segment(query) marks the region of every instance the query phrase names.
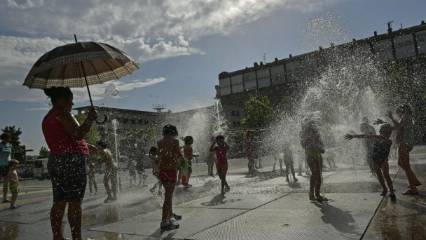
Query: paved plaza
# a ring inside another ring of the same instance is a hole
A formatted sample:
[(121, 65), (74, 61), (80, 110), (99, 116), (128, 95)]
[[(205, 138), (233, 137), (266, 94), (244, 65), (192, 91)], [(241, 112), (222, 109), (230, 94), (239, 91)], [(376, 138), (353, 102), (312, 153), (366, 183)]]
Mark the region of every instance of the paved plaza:
[[(148, 187), (129, 187), (125, 173), (121, 173), (122, 189), (119, 202), (104, 204), (104, 189), (100, 188), (97, 194), (86, 193), (83, 217), (84, 235), (86, 239), (120, 240), (125, 239), (296, 239), (426, 239), (426, 232), (424, 228), (426, 221), (426, 194), (424, 186), (420, 188), (421, 196), (403, 196), (399, 194), (406, 188), (406, 180), (402, 171), (397, 168), (395, 162), (391, 160), (391, 171), (394, 178), (397, 191), (397, 202), (393, 203), (387, 198), (382, 198), (379, 194), (381, 190), (376, 180), (364, 166), (341, 166), (335, 171), (324, 171), (324, 190), (330, 202), (322, 204), (309, 202), (307, 193), (308, 183), (306, 176), (300, 176), (298, 183), (288, 184), (283, 177), (272, 173), (269, 161), (265, 160), (265, 166), (257, 177), (248, 178), (245, 174), (245, 159), (231, 160), (231, 172), (229, 176), (231, 191), (225, 198), (218, 194), (219, 179), (205, 176), (205, 164), (196, 165), (192, 188), (186, 189), (179, 187), (176, 191), (174, 212), (183, 215), (180, 229), (162, 234), (159, 229), (162, 197), (150, 194)], [(9, 210), (5, 204), (0, 205), (0, 239), (10, 240), (21, 239), (51, 239), (51, 234), (48, 214), (51, 203), (51, 195), (49, 181), (23, 181), (23, 191), (18, 203), (20, 207), (15, 210)], [(417, 147), (413, 154), (414, 169), (419, 175), (422, 182), (426, 182), (426, 147)], [(69, 228), (64, 217), (66, 234), (70, 237)], [(152, 185), (154, 179), (150, 177), (147, 182)], [(101, 174), (97, 185), (101, 185)]]

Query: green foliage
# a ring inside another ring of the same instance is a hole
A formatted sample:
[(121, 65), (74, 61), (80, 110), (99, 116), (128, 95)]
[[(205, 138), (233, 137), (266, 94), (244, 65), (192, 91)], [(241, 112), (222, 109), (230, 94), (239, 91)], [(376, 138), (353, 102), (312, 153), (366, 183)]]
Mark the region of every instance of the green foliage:
[(25, 160), (25, 146), (22, 146), (20, 142), (20, 135), (22, 134), (22, 130), (19, 128), (14, 127), (16, 126), (6, 126), (6, 127), (2, 129), (2, 132), (7, 134), (12, 137), (11, 138), (12, 152), (11, 157), (14, 159), (16, 159), (22, 162), (23, 161)]
[(245, 104), (244, 109), (245, 113), (245, 117), (243, 118), (242, 123), (243, 127), (248, 128), (260, 128), (268, 126), (272, 119), (273, 115), (273, 111), (271, 103), (267, 96), (251, 96)]
[[(95, 145), (97, 141), (99, 141), (101, 137), (96, 125), (97, 124), (93, 124), (89, 132), (86, 136), (85, 138), (88, 143), (94, 145)], [(82, 125), (87, 117), (87, 116), (83, 114), (80, 114), (76, 116), (77, 121)]]
[(50, 153), (48, 149), (46, 147), (42, 146), (40, 149), (38, 158), (48, 158)]

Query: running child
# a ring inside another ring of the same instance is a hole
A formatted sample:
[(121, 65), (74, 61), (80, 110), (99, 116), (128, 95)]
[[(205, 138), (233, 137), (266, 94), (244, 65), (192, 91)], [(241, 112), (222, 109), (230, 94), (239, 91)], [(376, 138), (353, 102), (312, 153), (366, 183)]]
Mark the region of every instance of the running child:
[(218, 175), (221, 181), (221, 194), (224, 195), (225, 193), (230, 191), (230, 188), (226, 180), (226, 175), (228, 170), (228, 166), (227, 153), (229, 151), (229, 147), (227, 143), (225, 141), (224, 136), (220, 135), (218, 135), (215, 140), (212, 144), (209, 150), (216, 153), (216, 164)]
[[(390, 193), (389, 195), (392, 201), (396, 201), (396, 197), (394, 193), (393, 183), (389, 174), (389, 168), (388, 159), (392, 143), (390, 139), (392, 132), (392, 126), (389, 124), (383, 124), (380, 128), (379, 135), (370, 134), (370, 135), (363, 134), (359, 135), (348, 134), (344, 137), (349, 140), (356, 138), (361, 138), (374, 139), (371, 155), (372, 167), (376, 175), (383, 190), (381, 195), (386, 196), (389, 189)], [(385, 181), (386, 179), (387, 187)]]
[(294, 162), (293, 153), (291, 149), (291, 147), (289, 143), (286, 143), (283, 148), (284, 157), (283, 155), (284, 162), (286, 169), (285, 174), (286, 172), (286, 179), (288, 183), (289, 181), (289, 173), (291, 172), (294, 182), (297, 182), (298, 180), (296, 177), (294, 167)]
[(9, 167), (8, 174), (7, 176), (9, 185), (9, 189), (12, 195), (10, 203), (10, 209), (16, 209), (16, 205), (15, 204), (18, 196), (19, 188), (19, 176), (17, 171), (19, 163), (19, 161), (12, 159), (9, 163)]
[(155, 176), (157, 180), (156, 182), (150, 190), (150, 191), (153, 195), (155, 193), (155, 189), (158, 188), (157, 192), (159, 196), (160, 195), (162, 194), (161, 188), (163, 187), (159, 178), (159, 171), (158, 167), (159, 163), (158, 161), (158, 157), (157, 152), (158, 154), (157, 148), (153, 146), (153, 147), (150, 148), (149, 153), (149, 157), (151, 160), (152, 168), (152, 172), (154, 176)]
[(177, 177), (177, 173), (180, 162), (182, 159), (182, 155), (180, 150), (179, 141), (175, 138), (178, 136), (178, 132), (175, 126), (169, 124), (163, 127), (163, 138), (157, 142), (159, 163), (158, 170), (159, 168), (159, 177), (163, 186), (165, 190), (164, 201), (162, 209), (162, 218), (160, 226), (161, 231), (168, 231), (173, 230), (179, 228), (179, 224), (175, 223), (175, 220), (180, 220), (182, 217), (173, 213), (172, 203), (174, 190), (176, 185)]
[(182, 184), (186, 187), (192, 187), (189, 183), (190, 176), (192, 172), (192, 168), (193, 150), (192, 146), (193, 142), (193, 137), (191, 136), (187, 136), (183, 139), (185, 144), (183, 148), (183, 160), (181, 161), (180, 168), (180, 172), (181, 180)]

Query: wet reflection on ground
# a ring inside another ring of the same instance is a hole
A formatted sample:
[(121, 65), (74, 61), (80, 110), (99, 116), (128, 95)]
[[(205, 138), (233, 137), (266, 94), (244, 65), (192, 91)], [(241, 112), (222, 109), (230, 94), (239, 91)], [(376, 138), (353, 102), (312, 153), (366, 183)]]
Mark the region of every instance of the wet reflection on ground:
[(19, 236), (19, 225), (17, 224), (1, 223), (0, 226), (0, 239), (17, 240)]
[[(396, 203), (392, 203), (389, 198), (385, 198), (379, 210), (371, 224), (364, 239), (375, 239), (398, 240), (403, 239), (418, 240), (422, 240), (426, 239), (426, 229), (425, 225), (426, 221), (426, 193), (423, 191), (424, 187), (420, 187), (420, 195), (416, 196), (405, 196), (398, 193), (398, 198)], [(396, 189), (400, 192), (404, 190), (407, 184), (404, 172), (401, 169), (395, 180)], [(426, 165), (416, 165), (412, 167), (418, 173), (424, 173), (426, 170)], [(419, 180), (426, 185), (426, 176), (419, 174)]]

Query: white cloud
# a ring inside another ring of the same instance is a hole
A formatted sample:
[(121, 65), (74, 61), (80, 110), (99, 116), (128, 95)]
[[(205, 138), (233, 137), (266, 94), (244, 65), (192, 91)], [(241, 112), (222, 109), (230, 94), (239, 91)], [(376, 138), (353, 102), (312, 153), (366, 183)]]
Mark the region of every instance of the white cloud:
[[(89, 86), (92, 96), (93, 100), (100, 100), (106, 98), (120, 98), (122, 93), (127, 92), (157, 84), (162, 82), (166, 80), (163, 76), (158, 78), (154, 78), (138, 80), (134, 80), (129, 82), (118, 81), (114, 81), (108, 82), (101, 84)], [(82, 102), (88, 100), (88, 94), (86, 88), (76, 88), (71, 90), (73, 90), (75, 102)]]
[(80, 41), (90, 40), (107, 42), (122, 49), (138, 62), (204, 53), (203, 51), (192, 46), (194, 41), (202, 37), (214, 34), (225, 34), (230, 32), (240, 25), (252, 22), (267, 15), (272, 11), (282, 8), (292, 9), (303, 12), (319, 8), (323, 5), (336, 0), (184, 0), (49, 0), (9, 0), (0, 2), (0, 31), (9, 35), (0, 35), (0, 51), (2, 55), (0, 59), (0, 90), (1, 98), (28, 99), (28, 95), (23, 94), (20, 84), (34, 61), (45, 52), (56, 46), (73, 41), (72, 33), (77, 33)]
[[(122, 44), (124, 48), (134, 51), (133, 57), (144, 60), (193, 54), (202, 52), (191, 47), (192, 41), (206, 35), (229, 32), (239, 25), (252, 22), (280, 8), (290, 8), (299, 11), (311, 11), (336, 0), (189, 0), (75, 0), (8, 0), (6, 4), (0, 2), (0, 29), (17, 34), (35, 37), (46, 36), (56, 39), (67, 39), (72, 42), (72, 34), (76, 32), (81, 40), (116, 41)], [(144, 57), (145, 53), (149, 57)]]
[[(160, 83), (166, 80), (164, 77), (160, 77), (156, 78), (152, 78), (139, 80), (135, 80), (128, 82), (120, 81), (113, 81), (101, 84), (93, 85), (89, 86), (92, 96), (93, 100), (101, 100), (105, 98), (120, 98), (122, 93), (132, 91)], [(47, 99), (42, 90), (36, 89), (29, 89), (25, 87), (20, 87), (18, 88), (13, 88), (12, 92), (10, 88), (0, 88), (0, 101), (32, 102), (48, 102)], [(73, 88), (72, 90), (74, 94), (74, 102), (81, 102), (88, 101), (88, 94), (86, 88)], [(112, 94), (106, 90), (111, 87), (118, 92), (116, 94)]]
[(44, 0), (7, 0), (7, 2), (8, 6), (12, 8), (22, 9), (26, 9), (43, 6)]

